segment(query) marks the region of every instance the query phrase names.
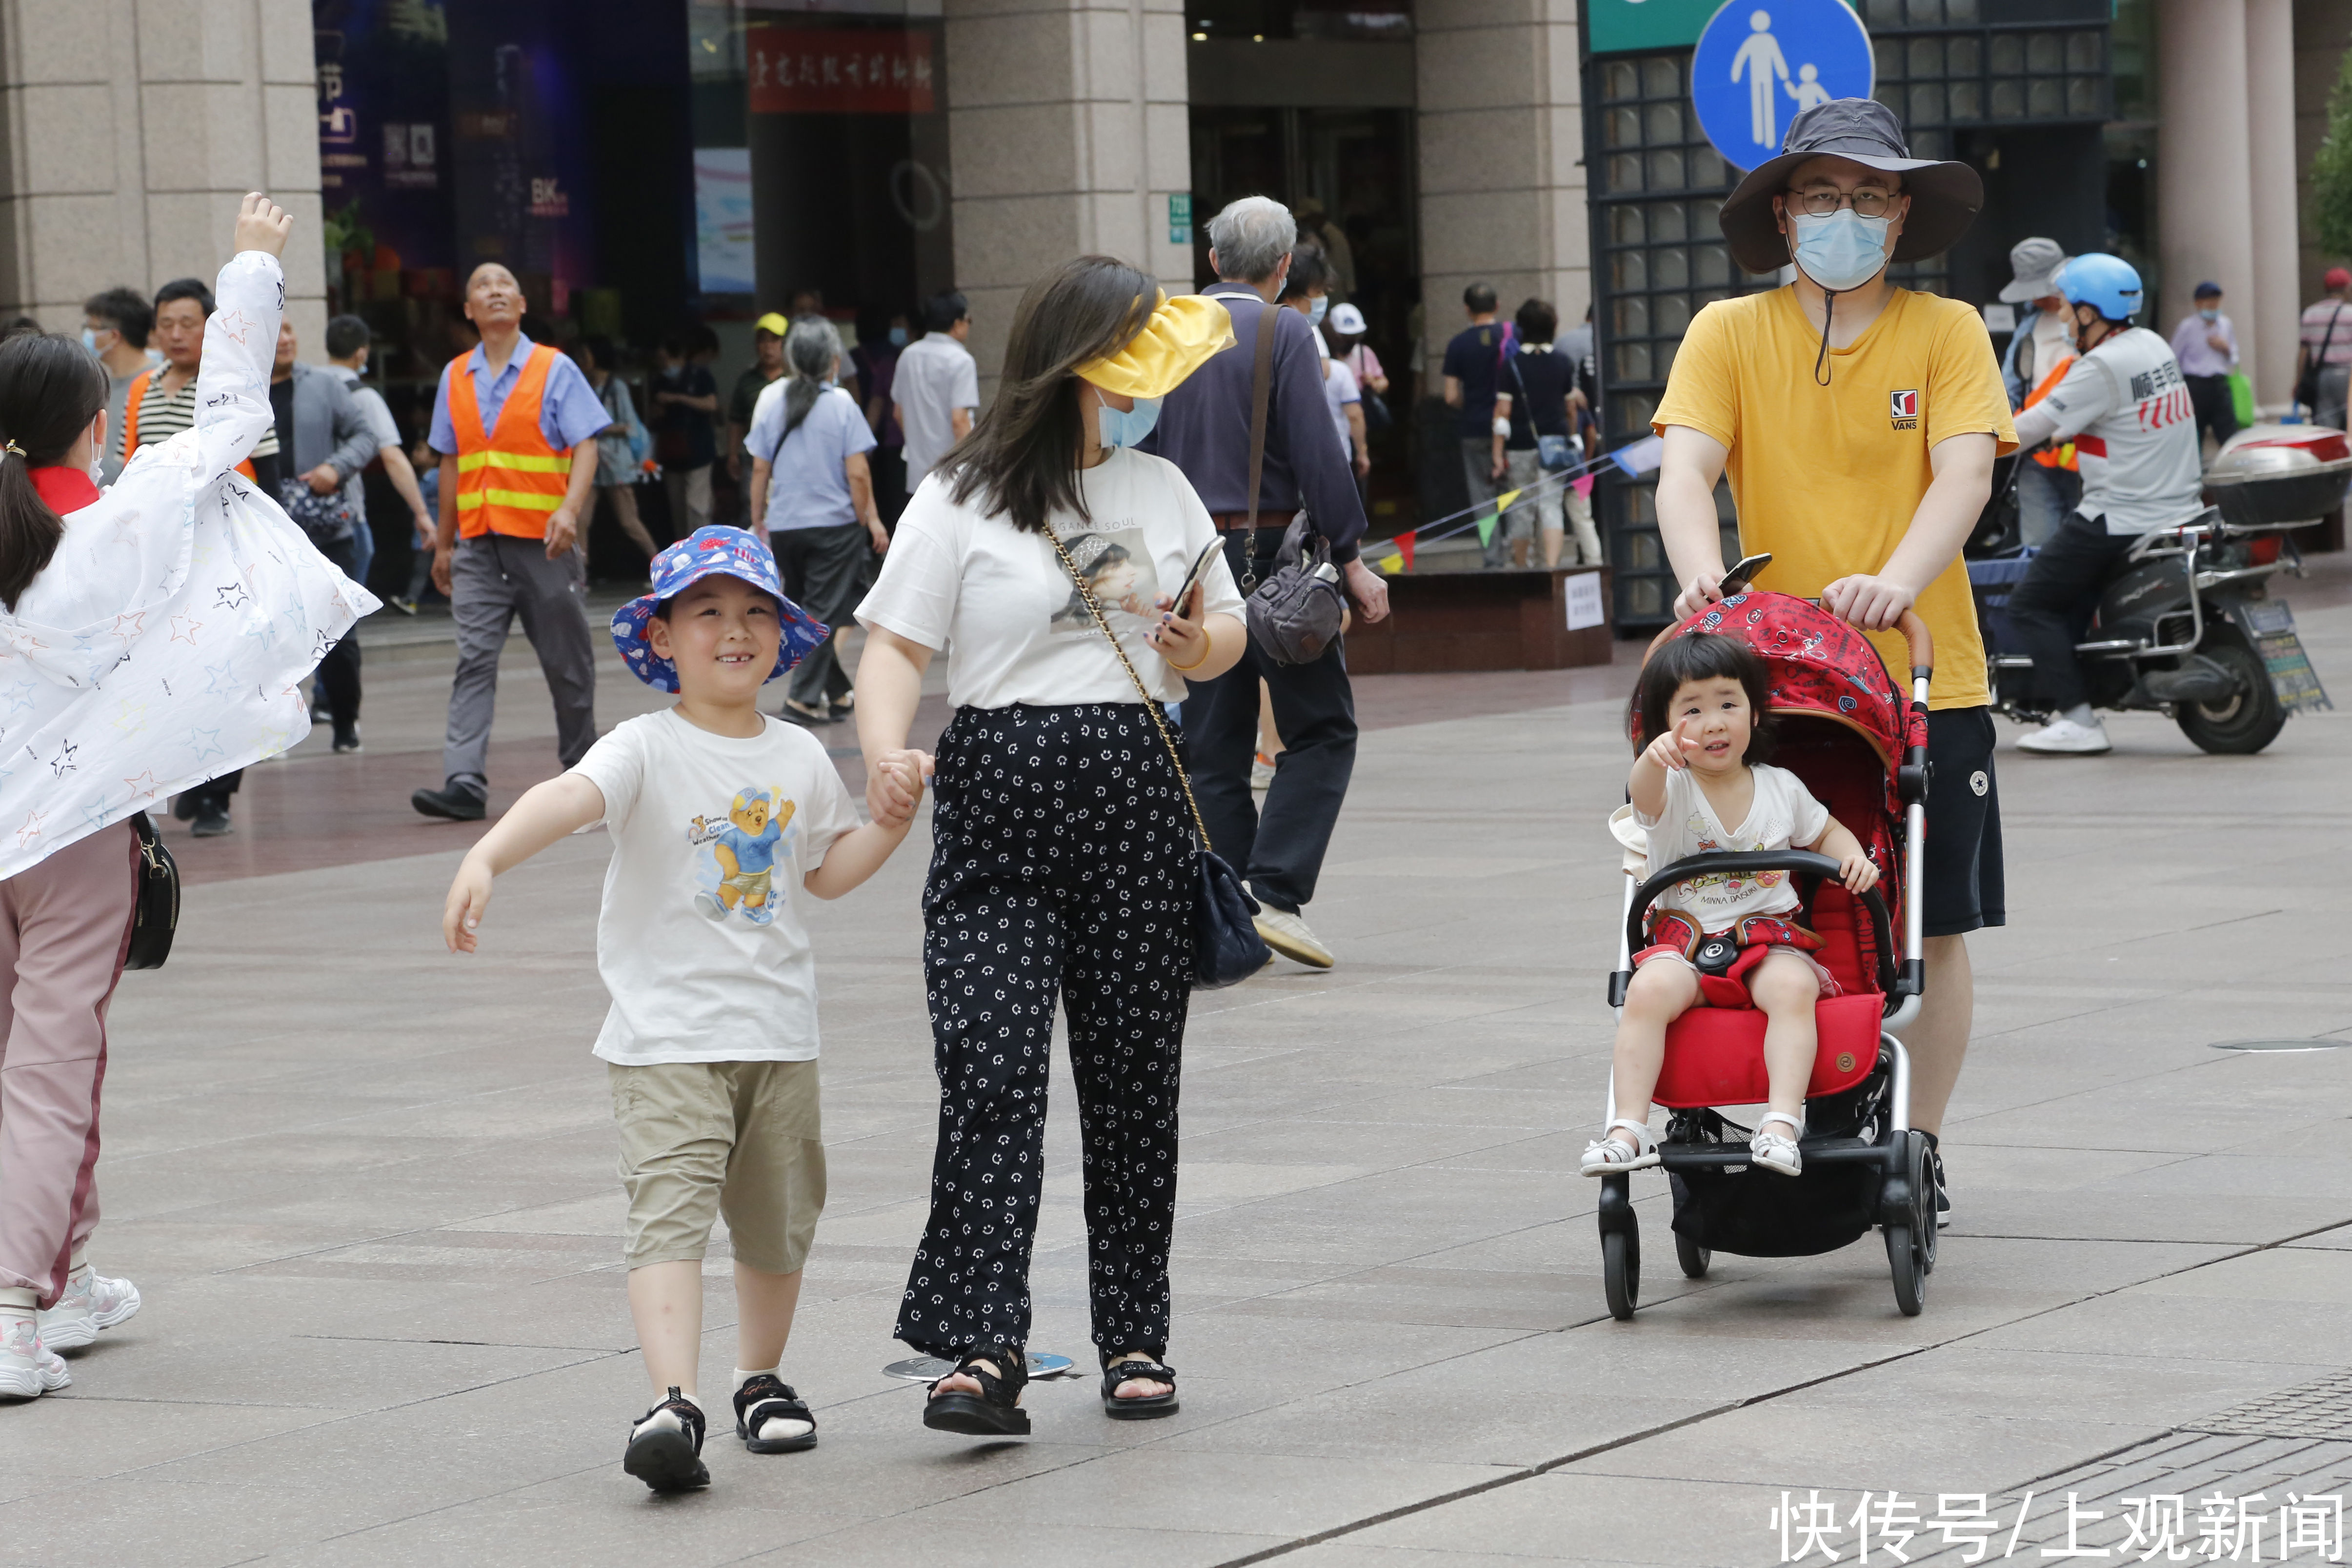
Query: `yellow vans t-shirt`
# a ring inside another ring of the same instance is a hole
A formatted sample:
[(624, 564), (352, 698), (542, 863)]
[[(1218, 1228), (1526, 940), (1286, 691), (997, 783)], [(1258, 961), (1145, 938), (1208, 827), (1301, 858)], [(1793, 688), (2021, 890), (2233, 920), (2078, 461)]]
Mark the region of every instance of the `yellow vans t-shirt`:
[[(1713, 303), (1699, 311), (1678, 349), (1653, 426), (1688, 426), (1724, 444), (1744, 551), (1775, 555), (1759, 588), (1811, 598), (1841, 576), (1879, 571), (1900, 543), (1933, 478), (1928, 451), (1948, 437), (1993, 433), (2000, 453), (2014, 449), (2015, 433), (1997, 361), (1980, 317), (1966, 303), (1898, 288), (1880, 317), (1851, 347), (1829, 353), (1829, 386), (1813, 381), (1822, 334), (1806, 317), (1791, 287)], [(1916, 603), (1936, 642), (1931, 708), (1965, 708), (1988, 704), (1987, 667), (1964, 563), (1956, 558)], [(1872, 637), (1901, 686), (1909, 662), (1899, 635)]]

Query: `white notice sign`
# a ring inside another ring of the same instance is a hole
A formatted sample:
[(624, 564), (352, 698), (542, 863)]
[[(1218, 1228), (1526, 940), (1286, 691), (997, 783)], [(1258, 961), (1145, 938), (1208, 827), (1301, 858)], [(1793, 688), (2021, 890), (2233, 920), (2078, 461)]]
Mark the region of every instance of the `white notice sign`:
[(1574, 631), (1601, 626), (1606, 618), (1601, 592), (1601, 574), (1597, 572), (1585, 572), (1568, 576), (1565, 582), (1566, 626), (1568, 630)]

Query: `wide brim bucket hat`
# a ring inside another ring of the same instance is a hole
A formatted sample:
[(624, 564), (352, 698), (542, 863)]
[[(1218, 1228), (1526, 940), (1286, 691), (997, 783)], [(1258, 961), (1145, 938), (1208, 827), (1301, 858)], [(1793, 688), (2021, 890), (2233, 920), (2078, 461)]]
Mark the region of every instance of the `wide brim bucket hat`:
[(1735, 258), (1748, 274), (1771, 273), (1792, 260), (1789, 240), (1775, 226), (1771, 197), (1784, 191), (1790, 171), (1811, 158), (1831, 154), (1900, 176), (1911, 205), (1891, 258), (1896, 263), (1940, 255), (1967, 231), (1983, 203), (1982, 181), (1965, 162), (1911, 159), (1895, 112), (1874, 100), (1841, 98), (1798, 113), (1788, 129), (1782, 153), (1749, 172), (1720, 209), (1719, 224)]
[(703, 527), (656, 554), (649, 569), (653, 590), (620, 606), (611, 620), (613, 640), (633, 675), (655, 689), (675, 694), (680, 689), (675, 662), (654, 652), (646, 632), (660, 602), (673, 598), (695, 583), (712, 574), (730, 574), (771, 595), (777, 602), (782, 633), (777, 661), (766, 681), (781, 677), (826, 640), (831, 631), (783, 595), (773, 552), (764, 541), (737, 527), (713, 524)]
[(2055, 240), (2032, 236), (2013, 246), (2010, 253), (2013, 279), (2000, 290), (1998, 299), (2004, 303), (2020, 304), (2057, 295), (2056, 275), (2069, 258)]

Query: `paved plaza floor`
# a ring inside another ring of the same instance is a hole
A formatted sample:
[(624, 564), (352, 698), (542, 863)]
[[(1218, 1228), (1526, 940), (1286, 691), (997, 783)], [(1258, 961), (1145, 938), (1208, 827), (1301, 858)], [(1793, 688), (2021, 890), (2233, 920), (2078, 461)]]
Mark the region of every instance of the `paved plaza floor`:
[[(1186, 1058), (1174, 1342), (1183, 1410), (1154, 1424), (1106, 1421), (1091, 1379), (1033, 1384), (1034, 1439), (989, 1445), (923, 1430), (919, 1387), (880, 1374), (925, 1199), (937, 1104), (919, 964), (919, 836), (866, 889), (816, 911), (831, 1191), (785, 1370), (823, 1423), (814, 1452), (756, 1458), (715, 1426), (707, 1494), (656, 1500), (617, 1467), (625, 1424), (650, 1403), (625, 1310), (614, 1135), (593, 1037), (605, 1005), (592, 957), (605, 839), (585, 835), (501, 880), (476, 958), (444, 953), (437, 911), (470, 829), (415, 819), (406, 792), (436, 782), (446, 646), (373, 629), (362, 756), (325, 756), (325, 733), (248, 775), (233, 837), (177, 844), (190, 880), (177, 951), (163, 971), (125, 976), (114, 1006), (96, 1263), (139, 1282), (144, 1310), (77, 1358), (68, 1392), (0, 1411), (0, 1563), (177, 1568), (246, 1563), (1296, 1564), (1297, 1568), (1465, 1568), (1538, 1563), (1748, 1565), (1782, 1561), (1785, 1518), (1846, 1524), (1865, 1491), (1938, 1515), (1942, 1494), (1986, 1494), (1993, 1557), (2039, 1555), (2074, 1489), (2112, 1546), (2126, 1493), (2341, 1493), (2352, 1447), (2344, 1384), (2263, 1405), (2352, 1365), (2352, 1051), (2253, 1054), (2210, 1048), (2249, 1036), (2352, 1041), (2352, 711), (2296, 718), (2263, 756), (2204, 757), (2161, 718), (2111, 719), (2116, 752), (2088, 761), (2000, 756), (2011, 923), (1975, 939), (1978, 1035), (1946, 1142), (1957, 1207), (1922, 1317), (1899, 1317), (1876, 1237), (1820, 1258), (1717, 1261), (1696, 1284), (1674, 1270), (1663, 1179), (1635, 1179), (1649, 1253), (1638, 1319), (1606, 1316), (1590, 1182), (1575, 1171), (1604, 1089), (1618, 858), (1602, 825), (1627, 765), (1618, 724), (1631, 669), (1366, 679), (1360, 765), (1312, 917), (1342, 961), (1328, 974), (1287, 966), (1194, 1003)], [(1075, 1119), (1065, 1063), (1056, 1066), (1033, 1347), (1088, 1360)], [(545, 691), (519, 637), (505, 669), (494, 805), (554, 768)], [(2352, 708), (2352, 598), (2341, 563), (2288, 589), (2318, 668)], [(734, 1349), (724, 1243), (709, 1260), (704, 1393), (718, 1405)], [(599, 716), (607, 724), (653, 702), (608, 659)]]

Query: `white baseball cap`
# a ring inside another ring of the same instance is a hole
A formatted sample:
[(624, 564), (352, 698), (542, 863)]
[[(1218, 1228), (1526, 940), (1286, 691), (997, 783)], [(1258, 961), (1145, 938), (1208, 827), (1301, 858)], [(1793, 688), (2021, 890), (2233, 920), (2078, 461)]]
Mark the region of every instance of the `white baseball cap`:
[(1351, 335), (1361, 334), (1367, 331), (1367, 322), (1360, 310), (1354, 303), (1343, 302), (1333, 307), (1328, 313), (1328, 321), (1331, 329), (1338, 333)]

